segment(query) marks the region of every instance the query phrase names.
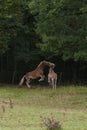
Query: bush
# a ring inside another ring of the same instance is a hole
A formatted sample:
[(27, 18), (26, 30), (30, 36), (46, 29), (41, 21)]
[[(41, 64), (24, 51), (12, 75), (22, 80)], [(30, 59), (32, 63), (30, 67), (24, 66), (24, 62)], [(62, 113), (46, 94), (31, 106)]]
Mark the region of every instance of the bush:
[(56, 120), (52, 115), (51, 117), (45, 118), (41, 117), (42, 124), (46, 126), (47, 130), (63, 130), (61, 127), (61, 126), (60, 122)]

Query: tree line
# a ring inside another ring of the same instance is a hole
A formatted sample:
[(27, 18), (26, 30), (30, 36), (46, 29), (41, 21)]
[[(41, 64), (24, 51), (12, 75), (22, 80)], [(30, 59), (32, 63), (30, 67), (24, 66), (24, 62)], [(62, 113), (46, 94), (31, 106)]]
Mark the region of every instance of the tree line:
[(86, 82), (87, 74), (87, 19), (87, 1), (85, 0), (74, 0), (76, 1), (70, 0), (35, 0), (0, 0), (0, 82), (9, 83), (17, 83), (20, 78), (22, 74), (26, 73), (28, 71), (32, 70), (38, 65), (40, 61), (45, 59), (46, 60), (54, 62), (56, 64), (55, 71), (60, 75), (61, 71), (62, 73), (62, 82), (72, 82), (79, 83)]

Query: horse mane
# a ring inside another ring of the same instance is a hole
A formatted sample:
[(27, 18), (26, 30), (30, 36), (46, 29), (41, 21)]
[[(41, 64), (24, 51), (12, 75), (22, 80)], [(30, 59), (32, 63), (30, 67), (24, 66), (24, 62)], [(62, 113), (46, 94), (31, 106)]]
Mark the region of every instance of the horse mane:
[(41, 66), (42, 64), (48, 62), (44, 60), (42, 61), (41, 61), (37, 67), (37, 68)]
[(41, 61), (37, 67), (35, 68), (39, 68), (40, 66), (43, 62)]
[(37, 67), (38, 68), (43, 64), (44, 65), (48, 65), (50, 67), (54, 68), (55, 66), (55, 64), (44, 60), (42, 61), (41, 61)]

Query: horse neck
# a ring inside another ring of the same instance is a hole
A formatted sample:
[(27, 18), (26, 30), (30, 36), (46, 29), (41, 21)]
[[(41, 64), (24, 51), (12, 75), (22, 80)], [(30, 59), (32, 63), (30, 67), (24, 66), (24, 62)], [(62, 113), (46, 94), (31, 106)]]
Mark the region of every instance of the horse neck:
[(51, 67), (49, 70), (49, 73), (52, 73), (53, 71), (53, 69)]
[(43, 64), (39, 64), (41, 65), (38, 65), (36, 69), (39, 70), (43, 70), (44, 69), (44, 65)]

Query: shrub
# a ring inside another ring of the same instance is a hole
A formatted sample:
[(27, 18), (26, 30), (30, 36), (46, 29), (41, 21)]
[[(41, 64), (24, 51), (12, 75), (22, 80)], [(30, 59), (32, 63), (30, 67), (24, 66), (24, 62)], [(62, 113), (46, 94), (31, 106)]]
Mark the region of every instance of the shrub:
[(57, 121), (52, 115), (51, 117), (45, 118), (41, 117), (42, 124), (46, 126), (47, 130), (63, 130), (59, 121)]

